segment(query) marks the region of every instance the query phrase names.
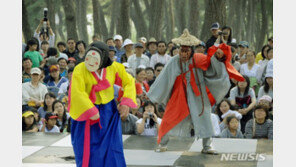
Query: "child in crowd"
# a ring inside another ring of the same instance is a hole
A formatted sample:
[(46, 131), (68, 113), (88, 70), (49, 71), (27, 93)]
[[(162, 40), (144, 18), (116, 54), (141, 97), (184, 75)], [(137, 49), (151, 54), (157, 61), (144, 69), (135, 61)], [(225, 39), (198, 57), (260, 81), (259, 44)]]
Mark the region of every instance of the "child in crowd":
[(24, 58), (30, 58), (32, 61), (32, 68), (37, 67), (43, 67), (45, 65), (45, 61), (43, 61), (43, 59), (39, 52), (35, 50), (37, 50), (38, 41), (37, 41), (33, 39), (32, 39), (30, 40), (29, 40), (27, 44), (29, 48), (29, 50), (24, 54)]
[(47, 92), (49, 93), (46, 93), (44, 99), (44, 104), (43, 102), (44, 106), (43, 107), (41, 106), (38, 110), (38, 112), (41, 118), (45, 118), (46, 111), (47, 112), (53, 112), (52, 105), (55, 100), (56, 100), (56, 96), (51, 92)]
[(22, 115), (22, 131), (27, 132), (38, 132), (38, 129), (35, 117), (33, 112), (29, 110), (27, 111), (25, 111)]
[(59, 128), (61, 133), (62, 132), (66, 132), (67, 130), (68, 122), (70, 121), (68, 121), (70, 116), (66, 109), (65, 108), (64, 104), (59, 100), (55, 100), (57, 101), (54, 101), (52, 105), (54, 113), (57, 114), (58, 118), (57, 116), (57, 125)]
[[(224, 99), (217, 105), (216, 110), (216, 112), (220, 120), (220, 126), (221, 132), (224, 128), (225, 130), (225, 120), (226, 120), (228, 116), (233, 115), (239, 120), (239, 123), (241, 118), (242, 120), (242, 114), (238, 112), (233, 110), (233, 106), (231, 104), (229, 100), (225, 99)], [(240, 122), (239, 124), (239, 130), (240, 128)]]
[(143, 108), (144, 108), (143, 118), (140, 119), (136, 122), (138, 134), (145, 136), (157, 136), (159, 128), (161, 123), (161, 119), (157, 117), (156, 112), (156, 108), (155, 104), (150, 101), (146, 101), (144, 104)]
[(41, 126), (41, 130), (39, 131), (43, 132), (56, 133), (60, 133), (60, 129), (58, 128), (56, 124), (58, 116), (57, 115), (57, 114), (51, 112), (47, 112), (45, 116), (45, 120), (43, 120), (43, 125)]
[(230, 117), (229, 115), (226, 119), (227, 128), (225, 128), (222, 132), (220, 136), (222, 137), (220, 138), (244, 138), (244, 137), (242, 133), (239, 129), (238, 127), (239, 125), (239, 120), (235, 115), (231, 115)]

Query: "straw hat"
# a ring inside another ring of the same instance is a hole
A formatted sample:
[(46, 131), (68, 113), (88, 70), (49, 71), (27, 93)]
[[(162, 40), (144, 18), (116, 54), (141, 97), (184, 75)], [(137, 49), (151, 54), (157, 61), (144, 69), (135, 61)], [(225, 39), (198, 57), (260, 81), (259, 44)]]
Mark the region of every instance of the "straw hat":
[(183, 34), (178, 38), (176, 38), (172, 39), (172, 41), (173, 43), (178, 44), (181, 46), (195, 46), (201, 43), (201, 41), (194, 36), (189, 33), (188, 29), (184, 29)]

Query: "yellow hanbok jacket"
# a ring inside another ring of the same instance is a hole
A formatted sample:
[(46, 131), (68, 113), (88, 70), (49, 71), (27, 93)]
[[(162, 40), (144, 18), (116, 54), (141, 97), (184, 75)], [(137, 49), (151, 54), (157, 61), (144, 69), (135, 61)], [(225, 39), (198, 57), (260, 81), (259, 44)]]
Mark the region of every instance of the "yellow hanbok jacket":
[(113, 85), (116, 84), (122, 87), (124, 91), (123, 96), (120, 101), (120, 105), (126, 105), (132, 108), (136, 108), (136, 96), (135, 81), (133, 77), (125, 71), (124, 65), (113, 61), (112, 65), (106, 68), (102, 69), (100, 74), (97, 72), (89, 72), (86, 67), (84, 62), (83, 62), (76, 66), (73, 72), (68, 95), (69, 97), (68, 110), (73, 120), (79, 121), (83, 121), (87, 120), (99, 112), (95, 104), (106, 104), (114, 99), (114, 90)]

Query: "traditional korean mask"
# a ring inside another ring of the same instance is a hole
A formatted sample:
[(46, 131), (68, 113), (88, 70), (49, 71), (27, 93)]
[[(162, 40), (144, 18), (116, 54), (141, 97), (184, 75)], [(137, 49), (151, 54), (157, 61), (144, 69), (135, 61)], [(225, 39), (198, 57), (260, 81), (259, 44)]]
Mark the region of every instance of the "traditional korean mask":
[(91, 72), (95, 72), (96, 71), (100, 68), (101, 64), (101, 56), (99, 52), (94, 50), (89, 50), (86, 54), (85, 61), (85, 65), (87, 69)]

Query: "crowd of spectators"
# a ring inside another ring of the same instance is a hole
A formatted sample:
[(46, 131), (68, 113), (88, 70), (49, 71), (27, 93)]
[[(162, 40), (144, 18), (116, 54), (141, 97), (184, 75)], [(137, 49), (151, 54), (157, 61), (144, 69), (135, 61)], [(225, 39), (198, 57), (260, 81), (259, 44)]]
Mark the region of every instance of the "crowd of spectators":
[[(231, 63), (245, 78), (245, 82), (238, 82), (232, 79), (230, 80), (231, 86), (224, 100), (213, 106), (212, 115), (212, 121), (215, 132), (215, 137), (230, 138), (259, 138), (272, 139), (273, 133), (273, 40), (271, 36), (262, 48), (261, 52), (257, 53), (249, 47), (252, 46), (246, 41), (237, 42), (232, 33), (232, 28), (227, 26), (220, 28), (219, 23), (214, 23), (210, 29), (212, 35), (206, 42), (202, 42), (198, 45), (194, 47), (194, 52), (207, 54), (207, 50), (218, 40), (225, 43), (231, 47), (232, 56)], [(65, 41), (55, 41), (55, 35), (50, 27), (49, 21), (47, 21), (48, 32), (40, 31), (40, 24), (37, 28), (32, 39), (28, 40), (23, 54), (22, 83), (22, 100), (23, 110), (22, 119), (23, 125), (22, 130), (28, 132), (44, 132), (59, 133), (70, 132), (70, 117), (67, 110), (69, 83), (70, 85), (72, 73), (76, 65), (84, 61), (85, 53), (88, 47), (85, 41), (81, 40), (77, 41), (70, 37)], [(131, 134), (149, 136), (157, 136), (158, 130), (165, 111), (165, 105), (152, 103), (146, 95), (150, 87), (171, 58), (179, 54), (179, 46), (171, 42), (167, 42), (162, 40), (158, 41), (153, 37), (148, 40), (144, 37), (139, 38), (137, 42), (130, 39), (123, 39), (122, 36), (117, 34), (109, 38), (105, 41), (109, 48), (109, 55), (112, 61), (116, 61), (124, 65), (127, 72), (135, 78), (135, 84), (137, 95), (137, 108), (131, 109), (129, 114), (121, 115), (122, 130), (123, 134)], [(114, 97), (119, 102), (123, 92), (120, 86), (114, 84)], [(92, 41), (99, 41), (101, 37), (94, 35)], [(224, 34), (218, 36), (219, 32)]]

